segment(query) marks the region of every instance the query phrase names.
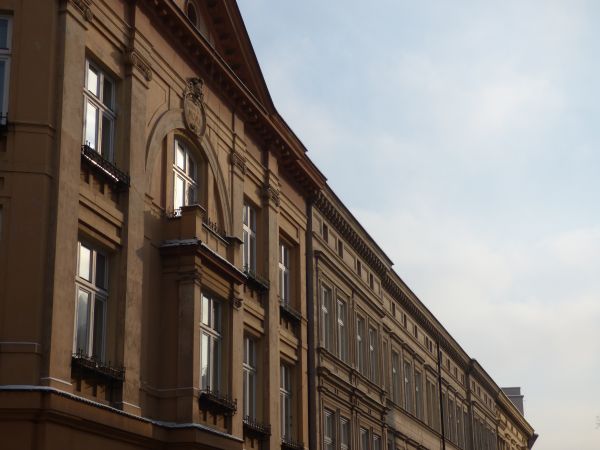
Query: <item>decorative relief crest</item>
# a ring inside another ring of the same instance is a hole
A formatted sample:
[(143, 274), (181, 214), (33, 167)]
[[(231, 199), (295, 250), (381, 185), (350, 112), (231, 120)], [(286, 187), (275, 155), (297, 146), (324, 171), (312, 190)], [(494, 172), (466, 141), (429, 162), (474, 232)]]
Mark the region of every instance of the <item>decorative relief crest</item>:
[(199, 137), (204, 135), (206, 127), (206, 115), (204, 105), (203, 87), (204, 83), (201, 78), (196, 77), (188, 79), (186, 88), (184, 92), (183, 107), (184, 105), (184, 116), (187, 128)]
[(145, 77), (146, 81), (150, 81), (153, 75), (150, 64), (142, 57), (138, 51), (134, 49), (130, 49), (125, 55), (125, 59), (127, 63), (133, 67), (138, 69)]

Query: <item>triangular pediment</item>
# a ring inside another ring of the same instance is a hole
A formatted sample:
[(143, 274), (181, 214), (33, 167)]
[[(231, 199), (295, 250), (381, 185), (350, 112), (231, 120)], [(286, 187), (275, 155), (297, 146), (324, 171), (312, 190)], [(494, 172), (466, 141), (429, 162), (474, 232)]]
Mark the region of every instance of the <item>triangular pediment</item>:
[(255, 98), (261, 102), (266, 109), (274, 111), (273, 104), (244, 23), (238, 6), (235, 0), (188, 0), (184, 6), (186, 14), (195, 22), (198, 30), (206, 38), (222, 59), (251, 92)]

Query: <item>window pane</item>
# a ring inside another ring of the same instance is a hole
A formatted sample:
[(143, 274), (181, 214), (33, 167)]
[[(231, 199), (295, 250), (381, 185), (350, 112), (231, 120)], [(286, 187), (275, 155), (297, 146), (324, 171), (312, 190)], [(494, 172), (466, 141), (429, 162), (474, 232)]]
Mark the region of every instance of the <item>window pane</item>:
[(216, 301), (211, 301), (212, 306), (213, 308), (212, 321), (211, 325), (213, 329), (220, 333), (221, 329), (221, 309), (220, 305), (221, 304)]
[(5, 18), (1, 18), (0, 21), (0, 48), (4, 49), (8, 49), (9, 45), (9, 41), (8, 30), (9, 19)]
[(188, 168), (187, 173), (190, 177), (191, 178), (195, 180), (196, 178), (196, 164), (193, 158), (188, 154)]
[(96, 273), (95, 286), (105, 289), (107, 288), (106, 271), (107, 266), (106, 257), (101, 253), (96, 253)]
[(2, 115), (2, 117), (5, 117), (7, 113), (7, 109), (8, 105), (4, 106), (4, 97), (5, 81), (7, 61), (3, 59), (0, 59), (0, 112)]
[(220, 347), (220, 339), (216, 338), (211, 338), (211, 357), (210, 364), (212, 365), (211, 369), (211, 376), (210, 385), (211, 389), (215, 390), (219, 390), (220, 386), (220, 360), (221, 356)]
[(104, 77), (103, 82), (103, 101), (104, 105), (111, 109), (113, 108), (113, 91), (114, 93), (113, 85), (112, 81)]
[(90, 92), (96, 96), (98, 96), (98, 86), (99, 78), (97, 70), (91, 66), (88, 67), (87, 78), (87, 88), (89, 92)]
[(209, 338), (204, 332), (201, 336), (201, 388), (205, 389), (209, 387)]
[(94, 307), (94, 324), (93, 333), (92, 356), (100, 360), (104, 360), (104, 338), (105, 316), (106, 303), (100, 296), (96, 296)]
[(104, 114), (102, 116), (102, 133), (101, 146), (100, 153), (108, 160), (112, 160), (112, 154), (111, 150), (112, 146), (113, 126), (113, 122), (111, 118)]
[(87, 101), (86, 106), (85, 134), (85, 144), (89, 146), (94, 149), (97, 149), (97, 118), (98, 112), (96, 107)]
[(90, 300), (90, 293), (80, 289), (78, 290), (77, 309), (76, 341), (75, 350), (76, 352), (80, 352), (87, 355), (88, 350), (87, 346), (88, 336), (88, 308)]
[(201, 321), (201, 322), (206, 325), (210, 325), (210, 299), (204, 295), (203, 294), (202, 299)]
[(174, 209), (178, 209), (185, 205), (185, 187), (184, 180), (178, 176), (175, 177), (174, 196)]
[(92, 253), (90, 249), (89, 249), (83, 245), (80, 245), (79, 258), (79, 268), (78, 273), (80, 277), (86, 280), (91, 281), (91, 257)]
[(194, 186), (190, 185), (189, 185), (187, 193), (187, 200), (186, 204), (189, 205), (195, 205), (197, 202), (196, 188)]
[(185, 152), (183, 148), (180, 143), (176, 141), (176, 143), (175, 148), (176, 146), (175, 160), (176, 166), (185, 171)]

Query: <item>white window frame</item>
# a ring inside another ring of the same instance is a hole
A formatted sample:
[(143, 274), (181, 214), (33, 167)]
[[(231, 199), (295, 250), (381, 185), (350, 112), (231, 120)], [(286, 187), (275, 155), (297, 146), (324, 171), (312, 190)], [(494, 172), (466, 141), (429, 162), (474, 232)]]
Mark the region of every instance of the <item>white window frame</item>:
[[(114, 153), (116, 114), (115, 110), (116, 84), (114, 79), (106, 74), (99, 66), (86, 58), (83, 92), (84, 101), (83, 118), (83, 129), (82, 144), (88, 146), (100, 154), (108, 161), (114, 161)], [(95, 135), (93, 143), (87, 140), (88, 122), (88, 105), (96, 109), (96, 114), (94, 130)], [(106, 149), (103, 142), (103, 126), (104, 128), (103, 118), (106, 118), (110, 125), (111, 129), (108, 135), (109, 142)], [(89, 81), (89, 76), (91, 71), (97, 74), (96, 92), (91, 91), (88, 87)], [(110, 98), (105, 98), (104, 85), (104, 81), (108, 81), (112, 86), (110, 93)]]
[(323, 331), (323, 345), (328, 351), (333, 352), (334, 339), (333, 320), (333, 290), (328, 286), (323, 285), (321, 292), (322, 292), (322, 303), (321, 303)]
[(245, 203), (243, 207), (243, 244), (242, 261), (244, 270), (252, 274), (256, 274), (256, 209), (248, 203)]
[(348, 311), (348, 307), (347, 302), (338, 296), (336, 301), (337, 329), (338, 356), (342, 361), (347, 362), (348, 360), (348, 334), (347, 327)]
[(12, 52), (12, 16), (0, 15), (0, 20), (7, 20), (6, 48), (0, 48), (0, 61), (4, 61), (4, 72), (3, 76), (4, 80), (4, 84), (0, 88), (2, 92), (2, 100), (0, 106), (0, 125), (6, 125), (7, 121), (9, 101), (10, 71)]
[[(198, 203), (198, 180), (199, 166), (197, 161), (188, 145), (176, 136), (174, 146), (173, 167), (173, 208), (175, 212), (179, 212), (181, 207), (196, 204)], [(178, 189), (178, 181), (182, 183)]]
[(220, 388), (220, 382), (222, 358), (222, 333), (221, 335), (223, 317), (222, 316), (222, 306), (219, 301), (208, 295), (202, 294), (201, 302), (200, 333), (200, 388), (205, 391), (218, 392)]
[[(73, 353), (78, 354), (104, 362), (105, 358), (107, 314), (108, 296), (109, 268), (107, 255), (93, 247), (79, 241), (77, 247), (76, 288), (76, 301), (73, 346)], [(82, 275), (82, 248), (89, 252), (89, 266), (87, 278)], [(87, 294), (87, 303), (85, 311), (81, 311), (80, 293)], [(98, 279), (98, 269), (100, 264), (104, 265), (103, 280)], [(81, 331), (79, 322), (85, 313), (85, 323)], [(85, 348), (81, 348), (78, 342), (82, 340)], [(86, 336), (79, 336), (82, 330), (86, 332)], [(98, 319), (102, 328), (98, 331)], [(102, 319), (97, 318), (98, 313), (102, 314)], [(100, 255), (104, 261), (99, 261)]]
[(357, 342), (357, 367), (360, 373), (365, 374), (366, 372), (366, 335), (365, 337), (366, 329), (366, 321), (363, 317), (359, 316), (357, 318), (357, 328), (356, 332)]
[(290, 259), (291, 249), (285, 242), (280, 242), (279, 249), (279, 290), (280, 302), (285, 305), (290, 305), (291, 281)]
[(281, 420), (280, 424), (281, 426), (281, 436), (282, 440), (291, 441), (292, 439), (293, 422), (292, 411), (292, 367), (284, 363), (280, 363), (280, 404), (281, 412), (280, 410)]
[(350, 419), (340, 416), (340, 450), (350, 450), (351, 446), (350, 441), (351, 443), (351, 438)]
[(369, 365), (369, 376), (371, 381), (377, 383), (378, 379), (378, 346), (377, 331), (374, 327), (370, 326), (368, 328), (368, 343)]
[(392, 349), (392, 399), (396, 404), (400, 404), (401, 395), (400, 372), (400, 354)]
[(257, 403), (256, 375), (257, 369), (257, 361), (256, 340), (248, 336), (245, 336), (244, 341), (243, 379), (243, 412), (244, 416), (252, 419), (256, 419)]
[(423, 376), (422, 371), (415, 368), (414, 371), (414, 379), (415, 401), (415, 414), (418, 419), (424, 420), (423, 409)]
[(323, 450), (335, 450), (335, 413), (327, 409), (324, 409), (323, 420)]
[(404, 406), (405, 410), (411, 413), (414, 411), (413, 404), (413, 383), (412, 364), (409, 360), (404, 360), (403, 366), (404, 378)]

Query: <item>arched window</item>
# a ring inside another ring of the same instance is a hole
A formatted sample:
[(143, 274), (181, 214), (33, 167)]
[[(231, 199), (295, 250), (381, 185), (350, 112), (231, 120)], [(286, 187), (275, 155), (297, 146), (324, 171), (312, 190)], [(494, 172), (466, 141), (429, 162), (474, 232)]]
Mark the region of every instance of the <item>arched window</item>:
[(191, 1), (188, 1), (187, 4), (186, 9), (186, 13), (189, 19), (193, 24), (196, 27), (198, 27), (198, 16), (195, 4)]
[(175, 138), (175, 150), (173, 166), (174, 176), (174, 188), (173, 207), (176, 212), (183, 206), (195, 204), (198, 202), (198, 164), (187, 145), (182, 140)]

